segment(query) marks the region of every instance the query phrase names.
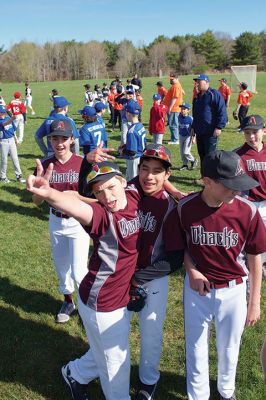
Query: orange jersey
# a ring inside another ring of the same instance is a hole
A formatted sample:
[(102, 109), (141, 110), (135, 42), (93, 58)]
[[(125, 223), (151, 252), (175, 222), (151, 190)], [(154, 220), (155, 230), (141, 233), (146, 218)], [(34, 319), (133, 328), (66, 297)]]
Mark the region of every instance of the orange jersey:
[(137, 95), (136, 98), (136, 99), (138, 103), (142, 110), (143, 106), (143, 99), (141, 95)]
[(113, 107), (114, 107), (116, 93), (112, 92), (111, 91), (107, 97), (107, 101), (110, 102)]
[(180, 110), (180, 104), (182, 104), (183, 100), (183, 90), (181, 85), (178, 81), (177, 83), (173, 84), (168, 91), (163, 101), (163, 104), (167, 105), (169, 109), (172, 99), (175, 99), (175, 102), (171, 110), (171, 112), (179, 112)]
[(114, 105), (114, 109), (117, 110), (122, 110), (123, 108), (123, 104), (118, 104), (120, 103), (116, 102), (116, 97), (120, 95), (119, 94), (115, 94)]
[(227, 85), (221, 85), (218, 89), (218, 90), (221, 94), (225, 101), (226, 102), (227, 102), (228, 96), (232, 95), (231, 94), (231, 88)]
[(245, 90), (241, 92), (240, 91), (238, 98), (238, 104), (245, 106), (248, 106), (249, 105), (249, 101), (253, 96), (253, 95), (250, 91), (246, 90)]
[(158, 87), (158, 91), (157, 89), (158, 95), (159, 93), (162, 99), (162, 101), (165, 97), (167, 93), (167, 92), (166, 88), (162, 87)]

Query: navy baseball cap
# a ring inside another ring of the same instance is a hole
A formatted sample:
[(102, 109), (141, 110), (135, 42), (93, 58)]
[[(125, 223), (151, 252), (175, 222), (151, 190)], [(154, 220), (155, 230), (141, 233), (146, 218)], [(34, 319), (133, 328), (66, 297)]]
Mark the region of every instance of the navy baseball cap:
[(62, 108), (68, 105), (73, 104), (69, 102), (66, 98), (62, 96), (59, 96), (54, 98), (54, 108)]
[(82, 110), (78, 110), (78, 114), (79, 113), (86, 116), (95, 116), (96, 114), (96, 109), (94, 107), (90, 106), (85, 106)]
[(87, 186), (86, 191), (87, 193), (92, 190), (92, 185), (97, 182), (100, 181), (104, 180), (108, 180), (117, 175), (122, 176), (122, 172), (120, 170), (118, 165), (112, 162), (108, 161), (104, 161), (102, 162), (93, 164), (91, 169), (87, 176)]
[(252, 115), (245, 117), (241, 123), (241, 130), (249, 129), (256, 130), (262, 129), (265, 128), (265, 122), (263, 118), (261, 116), (257, 115)]
[(166, 164), (167, 167), (171, 167), (171, 154), (169, 150), (164, 146), (163, 145), (157, 144), (152, 143), (152, 144), (147, 145), (141, 157), (141, 159), (150, 158), (157, 159), (161, 161)]
[(57, 119), (53, 121), (50, 126), (50, 134), (49, 132), (48, 136), (60, 136), (69, 137), (73, 136), (73, 127), (71, 123), (68, 119)]
[(154, 94), (153, 96), (153, 100), (158, 101), (156, 100), (161, 100), (162, 99), (161, 95), (157, 93), (158, 94)]
[(6, 113), (6, 108), (2, 105), (0, 105), (0, 113)]
[(203, 161), (202, 166), (202, 177), (208, 177), (221, 183), (227, 188), (236, 191), (246, 191), (258, 186), (260, 184), (255, 180), (247, 175), (244, 171), (243, 166), (243, 162), (238, 154), (231, 151), (217, 150), (206, 155)]
[(126, 104), (125, 111), (130, 113), (131, 114), (135, 115), (139, 115), (141, 111), (141, 109), (137, 101), (130, 101), (127, 105)]
[(97, 112), (103, 111), (102, 110), (107, 108), (107, 105), (105, 104), (101, 101), (97, 102), (96, 102), (94, 106), (94, 107), (96, 111)]
[(190, 109), (191, 108), (189, 103), (184, 102), (179, 106), (182, 108)]
[(195, 78), (193, 78), (194, 81), (203, 80), (210, 82), (209, 76), (205, 74), (201, 74), (199, 75)]
[(163, 86), (163, 82), (161, 81), (159, 81), (155, 84), (158, 86)]

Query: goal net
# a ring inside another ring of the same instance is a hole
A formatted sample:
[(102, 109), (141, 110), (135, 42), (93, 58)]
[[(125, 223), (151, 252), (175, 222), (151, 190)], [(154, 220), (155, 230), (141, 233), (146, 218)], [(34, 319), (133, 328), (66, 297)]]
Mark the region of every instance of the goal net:
[(256, 83), (257, 65), (245, 65), (241, 66), (231, 66), (232, 75), (231, 78), (231, 88), (233, 92), (239, 92), (239, 83), (243, 82), (247, 83), (248, 87), (248, 88), (251, 92), (256, 93)]

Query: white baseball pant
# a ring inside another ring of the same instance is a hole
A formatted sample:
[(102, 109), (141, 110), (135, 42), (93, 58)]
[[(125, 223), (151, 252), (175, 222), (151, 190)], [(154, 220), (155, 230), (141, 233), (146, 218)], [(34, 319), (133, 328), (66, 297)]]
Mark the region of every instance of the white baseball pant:
[(191, 149), (192, 141), (191, 136), (185, 136), (179, 135), (179, 138), (180, 154), (183, 165), (187, 165), (189, 160), (190, 161), (193, 162), (195, 159), (193, 155), (191, 153)]
[(126, 307), (120, 308), (110, 312), (98, 312), (85, 305), (78, 296), (78, 310), (83, 322), (90, 345), (90, 349), (80, 358), (70, 362), (69, 365), (71, 376), (81, 384), (87, 384), (96, 378), (100, 377), (101, 386), (106, 400), (130, 400), (129, 390), (130, 380), (130, 359), (129, 342), (130, 320), (130, 314)]
[(12, 160), (15, 171), (16, 177), (18, 177), (22, 175), (18, 157), (17, 148), (14, 136), (8, 139), (0, 139), (1, 161), (0, 178), (6, 178), (7, 167), (8, 163), (8, 154), (10, 154), (11, 160)]
[(62, 294), (70, 294), (74, 292), (76, 282), (77, 288), (88, 271), (87, 264), (90, 238), (78, 221), (73, 218), (61, 218), (50, 213), (49, 224), (52, 253), (55, 266), (59, 281), (59, 289)]
[(13, 121), (17, 129), (16, 133), (18, 133), (18, 140), (21, 144), (22, 143), (24, 136), (24, 119), (22, 114), (18, 114), (20, 115), (16, 115), (14, 121)]
[(136, 157), (138, 158), (130, 159), (126, 159), (126, 180), (129, 181), (138, 175), (138, 166), (140, 161), (140, 157)]
[(140, 351), (139, 377), (141, 382), (148, 385), (156, 384), (160, 377), (159, 366), (163, 340), (163, 328), (167, 306), (168, 296), (168, 275), (159, 279), (155, 279), (147, 284), (148, 293), (145, 306), (138, 314), (139, 318), (141, 346)]
[(214, 320), (216, 333), (216, 345), (218, 357), (218, 372), (217, 387), (220, 394), (225, 398), (229, 398), (233, 395), (235, 388), (235, 379), (241, 338), (244, 328), (247, 313), (246, 294), (246, 281), (234, 286), (218, 289), (213, 289), (205, 296), (200, 296), (199, 293), (190, 288), (188, 276), (186, 275), (184, 287), (184, 308), (186, 352), (187, 388), (188, 400), (209, 400), (210, 395), (209, 380), (209, 337), (212, 320)]
[(153, 143), (156, 144), (162, 144), (163, 142), (163, 135), (165, 134), (156, 133), (151, 134), (153, 135)]

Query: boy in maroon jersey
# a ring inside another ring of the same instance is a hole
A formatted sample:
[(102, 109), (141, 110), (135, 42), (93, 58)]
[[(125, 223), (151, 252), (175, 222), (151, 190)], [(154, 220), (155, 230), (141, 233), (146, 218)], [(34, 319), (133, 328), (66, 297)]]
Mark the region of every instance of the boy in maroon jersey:
[[(263, 141), (263, 137), (265, 134), (265, 123), (262, 117), (258, 115), (251, 115), (244, 118), (241, 125), (241, 129), (244, 133), (245, 141), (244, 145), (235, 150), (238, 155), (242, 158), (246, 174), (250, 176), (259, 182), (259, 186), (251, 189), (247, 192), (242, 194), (255, 204), (263, 220), (265, 227), (266, 225), (266, 147)], [(263, 275), (266, 279), (266, 268), (263, 264)], [(266, 253), (263, 256), (263, 261), (266, 262)]]
[[(260, 318), (261, 255), (266, 250), (266, 232), (260, 216), (254, 204), (239, 196), (240, 192), (259, 186), (257, 182), (244, 173), (242, 160), (236, 153), (216, 150), (205, 157), (202, 168), (204, 184), (204, 188), (202, 192), (192, 194), (180, 201), (178, 207), (180, 233), (176, 238), (180, 246), (186, 244), (188, 253), (185, 263), (187, 273), (184, 286), (184, 303), (188, 400), (208, 400), (210, 395), (209, 383), (208, 350), (209, 335), (212, 319), (215, 323), (216, 335), (216, 345), (218, 356), (218, 380), (217, 385), (221, 400), (228, 399), (235, 400), (235, 379), (241, 336), (245, 326), (253, 326)], [(246, 304), (246, 281), (249, 269), (250, 291), (248, 306)]]
[(62, 374), (71, 391), (73, 400), (88, 400), (84, 385), (99, 377), (106, 400), (129, 400), (129, 383), (130, 361), (128, 337), (130, 325), (130, 314), (126, 307), (129, 300), (129, 292), (130, 280), (134, 272), (137, 259), (137, 240), (140, 226), (139, 222), (138, 209), (139, 194), (134, 188), (125, 192), (126, 183), (117, 165), (111, 162), (104, 161), (93, 165), (87, 179), (87, 194), (93, 193), (100, 203), (87, 204), (70, 193), (63, 193), (53, 189), (49, 185), (54, 165), (49, 165), (44, 176), (38, 162), (39, 171), (36, 176), (30, 176), (27, 181), (27, 189), (40, 198), (44, 199), (54, 208), (78, 220), (90, 235), (94, 243), (94, 250), (89, 262), (88, 272), (81, 283), (79, 289), (78, 307), (90, 344), (90, 349), (80, 358), (70, 362), (62, 368)]

